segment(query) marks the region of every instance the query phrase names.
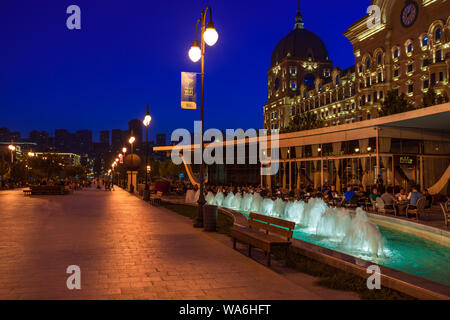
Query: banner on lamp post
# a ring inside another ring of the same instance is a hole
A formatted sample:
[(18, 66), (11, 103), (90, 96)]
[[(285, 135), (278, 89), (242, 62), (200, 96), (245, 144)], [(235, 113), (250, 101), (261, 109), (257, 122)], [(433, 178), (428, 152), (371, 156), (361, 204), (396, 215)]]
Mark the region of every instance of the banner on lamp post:
[(197, 110), (196, 97), (196, 73), (186, 72), (181, 72), (181, 108), (186, 109)]

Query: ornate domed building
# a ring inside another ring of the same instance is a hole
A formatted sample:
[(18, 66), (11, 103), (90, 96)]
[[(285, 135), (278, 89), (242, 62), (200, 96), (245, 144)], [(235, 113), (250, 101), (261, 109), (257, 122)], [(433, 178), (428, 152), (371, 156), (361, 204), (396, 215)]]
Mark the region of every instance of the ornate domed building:
[[(333, 82), (333, 63), (329, 58), (326, 46), (320, 37), (305, 28), (302, 15), (299, 8), (296, 15), (294, 29), (276, 45), (271, 58), (271, 63), (268, 74), (268, 105), (264, 106), (265, 114), (265, 128), (270, 129), (280, 129), (288, 126), (292, 118), (297, 114), (306, 110), (305, 108), (300, 108), (300, 102), (304, 101), (322, 91), (322, 84)], [(318, 103), (318, 99), (309, 100), (307, 109), (311, 111)], [(336, 68), (334, 77), (341, 72)]]
[(355, 56), (355, 66), (342, 70), (333, 66), (324, 43), (318, 36), (304, 28), (302, 15), (298, 9), (294, 29), (277, 44), (272, 54), (271, 63), (268, 74), (268, 104), (264, 106), (264, 129), (282, 129), (288, 127), (296, 115), (307, 112), (315, 113), (323, 122), (325, 127), (378, 118), (382, 100), (390, 90), (400, 95), (404, 93), (411, 104), (418, 108), (424, 105), (423, 97), (432, 88), (438, 95), (450, 96), (450, 44), (450, 5), (436, 0), (372, 0), (371, 5), (379, 9), (380, 15), (379, 24), (371, 25), (373, 19), (367, 15), (351, 25), (344, 34), (352, 43)]
[(332, 63), (328, 57), (328, 52), (326, 47), (322, 40), (314, 33), (304, 28), (303, 19), (299, 9), (298, 9), (294, 29), (277, 44), (272, 54), (271, 62), (271, 66), (269, 70), (269, 103), (285, 97), (292, 97), (300, 95), (302, 86), (310, 88), (314, 87), (315, 79), (327, 78), (331, 75)]

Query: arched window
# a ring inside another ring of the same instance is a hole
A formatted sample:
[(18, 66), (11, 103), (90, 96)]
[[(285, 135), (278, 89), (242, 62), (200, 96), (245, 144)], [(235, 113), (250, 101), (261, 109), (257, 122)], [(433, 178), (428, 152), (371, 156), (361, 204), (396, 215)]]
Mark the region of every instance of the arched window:
[(428, 44), (428, 36), (424, 36), (423, 40), (422, 41), (422, 46), (427, 46)]
[(370, 58), (367, 58), (366, 63), (366, 70), (369, 70), (371, 65), (371, 63)]
[(441, 33), (441, 28), (437, 28), (435, 32), (435, 40), (436, 42), (440, 42), (441, 41), (442, 31)]
[(293, 90), (297, 89), (296, 88), (296, 82), (292, 81), (290, 83), (290, 88)]
[(399, 50), (397, 47), (394, 51), (394, 58), (398, 58), (399, 56)]
[(381, 66), (382, 62), (382, 55), (380, 52), (377, 57), (377, 60), (378, 66)]
[(336, 81), (336, 85), (339, 85), (340, 79), (339, 75), (337, 75), (335, 81)]
[(413, 51), (413, 46), (412, 42), (410, 42), (407, 47), (407, 52), (410, 53)]

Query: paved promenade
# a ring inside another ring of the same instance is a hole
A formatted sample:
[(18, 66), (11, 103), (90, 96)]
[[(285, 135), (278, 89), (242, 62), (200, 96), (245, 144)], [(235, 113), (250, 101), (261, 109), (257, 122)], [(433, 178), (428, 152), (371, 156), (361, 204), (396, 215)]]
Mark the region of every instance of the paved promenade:
[[(231, 249), (231, 241), (222, 235), (210, 234), (192, 228), (191, 220), (161, 208), (155, 208), (122, 190), (107, 192), (92, 188), (66, 196), (44, 196), (24, 197), (22, 191), (0, 191), (0, 299), (342, 299), (357, 298), (356, 294), (329, 290), (313, 285), (315, 278), (300, 274), (281, 275)], [(81, 290), (68, 290), (66, 284), (67, 277), (66, 270), (69, 265), (78, 265), (81, 269)]]

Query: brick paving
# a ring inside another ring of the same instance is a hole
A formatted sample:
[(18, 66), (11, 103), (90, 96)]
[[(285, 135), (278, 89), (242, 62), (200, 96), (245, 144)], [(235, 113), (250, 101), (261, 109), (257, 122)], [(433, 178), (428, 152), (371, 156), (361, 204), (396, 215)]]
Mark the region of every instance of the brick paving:
[[(221, 235), (209, 234), (193, 228), (190, 220), (165, 209), (152, 207), (136, 197), (122, 190), (107, 192), (91, 188), (66, 196), (42, 196), (24, 197), (21, 190), (0, 192), (0, 299), (225, 299), (340, 299), (355, 298), (355, 294), (329, 290), (314, 285), (315, 278), (300, 274), (292, 280), (233, 250), (230, 241)], [(78, 265), (81, 269), (81, 290), (68, 290), (66, 286), (67, 277), (66, 270), (69, 265)]]

